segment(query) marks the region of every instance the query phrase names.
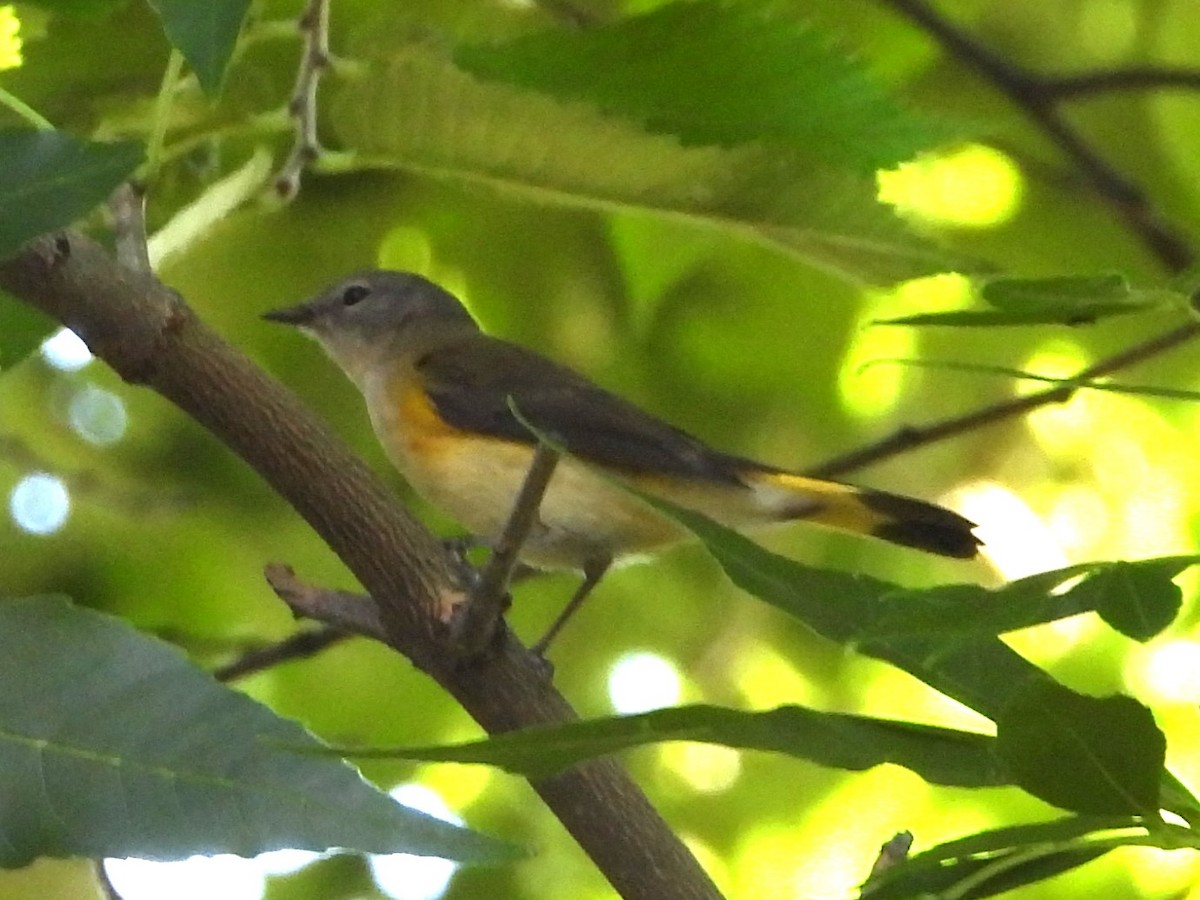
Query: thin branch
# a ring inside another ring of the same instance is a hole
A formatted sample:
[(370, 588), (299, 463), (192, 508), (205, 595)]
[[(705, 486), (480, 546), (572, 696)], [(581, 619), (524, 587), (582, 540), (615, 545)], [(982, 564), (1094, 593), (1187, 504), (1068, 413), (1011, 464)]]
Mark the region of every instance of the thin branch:
[[(146, 384), (200, 422), (252, 467), (309, 522), (373, 598), (387, 642), (436, 680), (490, 733), (577, 720), (576, 714), (549, 681), (538, 661), (505, 630), (496, 651), (471, 666), (461, 666), (433, 612), (461, 591), (452, 561), (439, 542), (396, 502), (389, 489), (298, 400), (200, 322), (180, 297), (147, 275), (118, 266), (98, 243), (73, 232), (36, 239), (0, 266), (0, 287), (41, 309), (80, 335), (92, 350), (129, 382)], [(713, 900), (721, 896), (707, 875), (622, 769), (611, 758), (585, 763), (557, 776), (530, 783), (622, 897), (632, 900)]]
[(465, 658), (474, 658), (492, 641), (498, 624), (507, 606), (507, 592), (510, 581), (517, 566), (519, 553), (535, 524), (542, 499), (559, 460), (559, 453), (539, 442), (505, 527), (493, 549), (493, 553), (460, 613), (454, 618), (453, 635)]
[(356, 634), (386, 642), (387, 634), (377, 606), (369, 596), (313, 586), (299, 580), (290, 566), (273, 562), (264, 569), (264, 576), (277, 595), (297, 617), (323, 622), (346, 634)]
[(330, 64), (328, 41), (329, 11), (329, 0), (309, 0), (299, 22), (299, 27), (304, 37), (304, 46), (295, 85), (287, 108), (295, 123), (295, 138), (290, 154), (274, 180), (276, 194), (285, 201), (293, 199), (298, 192), (303, 171), (322, 153), (317, 133), (317, 96), (321, 76)]
[(869, 879), (905, 860), (909, 856), (914, 839), (913, 835), (909, 830), (898, 833), (880, 847), (879, 853), (870, 871)]
[(1101, 69), (1070, 75), (1045, 76), (1042, 80), (1043, 90), (1056, 100), (1078, 99), (1097, 94), (1124, 91), (1176, 89), (1187, 90), (1200, 90), (1200, 69), (1165, 66), (1135, 66), (1109, 69)]
[(147, 273), (152, 270), (148, 249), (145, 213), (145, 190), (136, 182), (125, 182), (115, 190), (109, 201), (109, 207), (113, 221), (116, 254), (119, 262), (129, 268)]
[(243, 678), (289, 662), (309, 658), (350, 637), (350, 633), (329, 625), (299, 632), (275, 643), (247, 651), (234, 660), (213, 670), (212, 674), (218, 681), (227, 682)]
[[(806, 473), (813, 477), (829, 478), (839, 476), (920, 447), (983, 427), (1010, 419), (1051, 403), (1064, 402), (1073, 395), (1076, 388), (1065, 386), (1046, 389), (978, 408), (967, 413), (922, 426), (906, 426), (879, 441), (869, 444), (810, 469)], [(1089, 381), (1144, 361), (1182, 345), (1200, 336), (1200, 322), (1190, 321), (1184, 324), (1126, 349), (1080, 370), (1069, 380)]]
[(1046, 135), (1072, 162), (1099, 196), (1109, 203), (1141, 241), (1169, 271), (1175, 273), (1188, 269), (1196, 256), (1189, 244), (1162, 219), (1141, 188), (1108, 163), (1059, 112), (1056, 105), (1059, 95), (1047, 87), (1055, 79), (1044, 79), (998, 55), (953, 26), (923, 0), (880, 0), (931, 35), (951, 54), (989, 80), (1044, 131)]

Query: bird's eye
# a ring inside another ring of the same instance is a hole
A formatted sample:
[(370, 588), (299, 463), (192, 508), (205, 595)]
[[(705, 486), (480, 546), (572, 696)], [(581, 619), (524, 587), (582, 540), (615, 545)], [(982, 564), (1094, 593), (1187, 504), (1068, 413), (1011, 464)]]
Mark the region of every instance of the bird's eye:
[(369, 288), (361, 284), (353, 284), (346, 287), (342, 294), (341, 299), (344, 306), (353, 306), (368, 296), (370, 292)]

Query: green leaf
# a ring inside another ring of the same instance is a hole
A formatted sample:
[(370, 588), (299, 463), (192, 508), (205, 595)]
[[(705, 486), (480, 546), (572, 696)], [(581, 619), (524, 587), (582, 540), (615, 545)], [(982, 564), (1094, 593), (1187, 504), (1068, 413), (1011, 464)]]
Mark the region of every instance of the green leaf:
[(1174, 620), (1182, 605), (1182, 591), (1172, 579), (1185, 569), (1200, 562), (1200, 558), (1189, 556), (1133, 561), (1117, 561), (1103, 566), (1070, 591), (1080, 603), (1096, 610), (1109, 626), (1138, 641), (1146, 641), (1158, 634)]
[(854, 715), (824, 713), (791, 704), (764, 712), (747, 712), (706, 705), (691, 705), (634, 715), (612, 717), (498, 735), (487, 740), (458, 745), (378, 750), (343, 748), (346, 755), (361, 758), (393, 758), (487, 764), (533, 778), (550, 776), (586, 759), (646, 744), (678, 740), (720, 744), (732, 747), (782, 753), (839, 769), (862, 770), (887, 762), (905, 766), (931, 783), (974, 787), (1006, 784), (990, 749), (993, 739), (986, 735)]
[(1165, 759), (1165, 738), (1148, 709), (1130, 697), (1118, 696), (1099, 698), (1084, 696), (1064, 689), (1032, 683), (1023, 687), (1009, 702), (997, 721), (997, 751), (1021, 787), (1043, 800), (1066, 809), (1087, 813), (1156, 813), (1159, 808), (1159, 785)]
[[(1136, 810), (1157, 809), (1160, 783), (1181, 808), (1191, 808), (1195, 803), (1164, 768), (1165, 740), (1147, 710), (1125, 697), (1102, 702), (1084, 698), (1065, 688), (994, 637), (950, 642), (926, 635), (860, 640), (905, 592), (899, 586), (864, 576), (815, 569), (768, 552), (741, 535), (699, 514), (642, 493), (642, 499), (679, 521), (700, 538), (734, 583), (804, 622), (817, 633), (901, 668), (942, 692), (1000, 723), (1007, 721), (1014, 747), (1011, 764), (1021, 767), (1013, 773), (1022, 787), (1054, 804), (1054, 784), (1043, 785), (1032, 757), (1048, 748), (1071, 745), (1073, 727), (1094, 728), (1097, 755), (1091, 759), (1092, 743), (1074, 744), (1078, 784), (1065, 791), (1066, 808), (1103, 812)], [(1076, 720), (1092, 713), (1099, 715), (1092, 725)], [(1053, 572), (1051, 577), (1035, 576), (1047, 583), (1062, 576)], [(1106, 793), (1096, 785), (1109, 784)]]
[(103, 144), (81, 141), (63, 132), (4, 129), (0, 131), (0, 259), (10, 256), (27, 241), (50, 230), (67, 226), (105, 200), (112, 191), (132, 174), (142, 158), (141, 146), (134, 142)]
[(50, 596), (0, 602), (0, 807), (0, 866), (19, 867), (40, 856), (179, 858), (198, 853), (232, 853), (245, 856), (283, 847), (321, 851), (334, 847), (381, 853), (410, 852), (476, 863), (513, 858), (513, 847), (405, 808), (371, 786), (342, 761), (281, 750), (282, 745), (316, 748), (323, 746), (297, 724), (279, 718), (254, 701), (219, 684), (168, 645), (140, 634), (117, 620)]
[(889, 210), (877, 202), (874, 179), (810, 163), (765, 146), (683, 147), (675, 138), (648, 134), (631, 123), (605, 116), (581, 104), (560, 101), (503, 84), (480, 82), (424, 46), (390, 42), (366, 53), (378, 56), (361, 76), (341, 82), (332, 106), (333, 128), (351, 155), (326, 157), (317, 164), (328, 172), (351, 168), (395, 168), (470, 186), (516, 193), (526, 201), (662, 217), (764, 244), (855, 282), (887, 283), (953, 268), (966, 269), (970, 264), (917, 237)]
[(1184, 307), (1187, 299), (1181, 294), (1161, 289), (1153, 290), (1131, 288), (1123, 275), (1105, 274), (1096, 276), (1068, 276), (1039, 279), (993, 279), (979, 289), (980, 297), (992, 308), (949, 311), (880, 320), (876, 324), (903, 325), (983, 326), (1052, 324), (1073, 325), (1093, 324), (1103, 318), (1149, 311), (1168, 305)]
[(977, 711), (994, 718), (1015, 689), (1030, 679), (1048, 680), (1047, 676), (996, 638), (950, 643), (923, 635), (883, 640), (861, 640), (881, 617), (892, 612), (897, 598), (908, 592), (902, 586), (866, 576), (810, 567), (767, 551), (748, 538), (698, 513), (645, 494), (639, 496), (695, 533), (736, 585), (806, 624), (813, 631), (835, 642), (856, 647), (860, 652), (890, 662)]
[(1011, 826), (980, 832), (965, 838), (946, 842), (927, 851), (912, 856), (871, 878), (863, 888), (862, 900), (904, 900), (919, 896), (984, 897), (1047, 878), (1083, 864), (1124, 843), (1146, 843), (1147, 826), (1133, 817), (1103, 818), (1084, 816), (1064, 818), (1030, 825)]
[(37, 349), (45, 338), (56, 329), (57, 323), (35, 308), (0, 291), (0, 371), (11, 367)]
[[(888, 598), (891, 606), (863, 629), (859, 637), (865, 641), (924, 635), (949, 640), (1001, 634), (1089, 611), (1097, 611), (1109, 625), (1132, 638), (1145, 642), (1175, 620), (1183, 595), (1172, 579), (1190, 566), (1200, 564), (1200, 556), (1173, 556), (1146, 560), (1086, 563), (1038, 574), (994, 589), (965, 584), (947, 585), (924, 590), (906, 591)], [(1071, 581), (1077, 582), (1065, 590), (1060, 589)]]
[(669, 3), (647, 14), (583, 30), (554, 29), (516, 39), (506, 45), (459, 47), (454, 58), (467, 71), (565, 99), (590, 102), (604, 111), (640, 122), (653, 131), (678, 135), (687, 144), (733, 145), (764, 140), (792, 143), (813, 159), (866, 174), (898, 164), (951, 137), (949, 130), (926, 121), (904, 108), (844, 53), (835, 48), (830, 37), (794, 17), (746, 4), (704, 1)]
[(160, 16), (167, 38), (188, 62), (206, 93), (213, 96), (219, 91), (226, 68), (232, 56), (250, 0), (150, 0), (150, 4)]

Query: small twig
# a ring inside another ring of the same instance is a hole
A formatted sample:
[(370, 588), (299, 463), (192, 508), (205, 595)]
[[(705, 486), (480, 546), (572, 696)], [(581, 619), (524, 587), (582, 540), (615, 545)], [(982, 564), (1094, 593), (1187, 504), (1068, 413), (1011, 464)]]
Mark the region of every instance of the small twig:
[(907, 831), (897, 833), (880, 847), (879, 853), (871, 869), (868, 879), (874, 877), (908, 858), (914, 839), (913, 833)]
[(330, 63), (328, 42), (329, 0), (309, 0), (299, 22), (299, 27), (304, 37), (304, 47), (295, 85), (287, 108), (295, 123), (295, 139), (288, 158), (275, 178), (274, 184), (277, 195), (286, 202), (292, 200), (298, 192), (303, 171), (320, 156), (322, 150), (317, 134), (317, 97), (320, 79)]
[[(906, 426), (881, 440), (829, 460), (805, 472), (812, 477), (828, 478), (838, 476), (925, 445), (1012, 418), (1049, 404), (1068, 400), (1076, 389), (1070, 386), (1050, 388), (982, 407), (964, 414), (922, 426)], [(1089, 381), (1141, 362), (1186, 343), (1200, 335), (1200, 322), (1191, 321), (1099, 361), (1081, 370), (1070, 381)]]
[(350, 637), (351, 633), (342, 629), (327, 625), (316, 629), (302, 631), (275, 643), (247, 651), (231, 662), (212, 671), (213, 677), (222, 682), (233, 681), (291, 661), (309, 658)]
[(1057, 100), (1079, 99), (1091, 95), (1120, 91), (1173, 89), (1200, 90), (1200, 69), (1165, 66), (1136, 66), (1132, 67), (1098, 70), (1072, 75), (1049, 76), (1043, 79), (1043, 90)]
[(124, 183), (115, 190), (109, 201), (109, 208), (112, 215), (117, 259), (124, 266), (134, 271), (150, 273), (152, 269), (148, 249), (145, 214), (145, 192), (140, 184), (132, 181)]
[(272, 562), (265, 567), (264, 575), (272, 588), (297, 617), (313, 619), (339, 631), (361, 635), (382, 641), (386, 640), (386, 630), (380, 618), (377, 604), (368, 596), (312, 586), (299, 580), (290, 566)]
[(1056, 105), (1062, 94), (1054, 91), (1055, 79), (1040, 77), (998, 55), (954, 27), (923, 0), (881, 0), (927, 32), (951, 54), (992, 81), (996, 88), (1027, 114), (1075, 165), (1098, 195), (1110, 203), (1130, 228), (1170, 272), (1179, 272), (1188, 268), (1195, 258), (1192, 248), (1161, 219), (1141, 188), (1104, 160), (1097, 152), (1061, 114)]
[(452, 635), (456, 644), (467, 658), (474, 657), (488, 645), (505, 610), (508, 585), (518, 562), (519, 553), (536, 522), (542, 499), (559, 460), (558, 452), (539, 442), (507, 522), (479, 579), (452, 625)]

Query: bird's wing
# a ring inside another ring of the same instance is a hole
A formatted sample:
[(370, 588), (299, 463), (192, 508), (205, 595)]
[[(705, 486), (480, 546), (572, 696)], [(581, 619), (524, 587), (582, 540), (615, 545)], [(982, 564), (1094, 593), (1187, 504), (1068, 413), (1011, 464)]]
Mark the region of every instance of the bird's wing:
[(650, 473), (741, 483), (739, 473), (752, 463), (710, 448), (701, 441), (639, 409), (635, 405), (595, 385), (576, 372), (512, 343), (484, 336), (473, 336), (429, 352), (416, 362), (426, 390), (439, 415), (455, 428), (526, 443), (537, 440), (510, 410), (509, 397), (526, 420), (580, 459), (630, 473)]

